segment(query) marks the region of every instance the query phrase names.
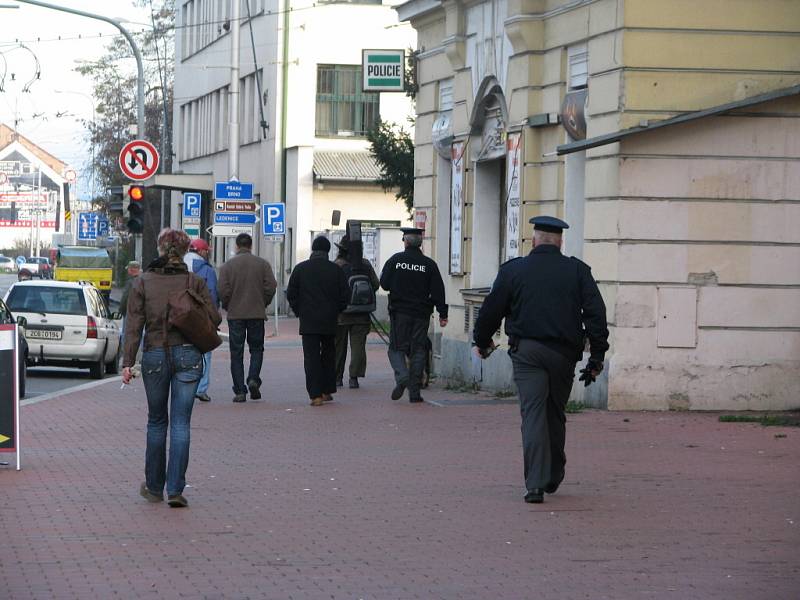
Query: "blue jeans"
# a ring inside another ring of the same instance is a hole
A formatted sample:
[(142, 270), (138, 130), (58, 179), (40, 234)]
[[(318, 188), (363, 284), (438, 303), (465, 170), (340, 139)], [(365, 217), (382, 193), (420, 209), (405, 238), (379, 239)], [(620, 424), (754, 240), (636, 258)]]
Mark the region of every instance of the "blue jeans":
[(209, 351), (203, 355), (203, 374), (200, 380), (196, 393), (198, 395), (207, 393), (210, 383), (210, 374), (212, 351)]
[[(168, 347), (168, 358), (163, 348), (153, 349), (144, 352), (142, 362), (142, 375), (148, 403), (147, 441), (145, 463), (146, 487), (156, 494), (162, 494), (166, 482), (167, 496), (181, 495), (185, 486), (185, 475), (189, 458), (190, 434), (190, 423), (195, 394), (202, 372), (202, 354), (192, 345)], [(170, 434), (169, 459), (167, 464), (167, 431), (168, 425)]]
[(248, 390), (245, 383), (244, 374), (244, 346), (246, 341), (249, 347), (250, 359), (247, 382), (255, 381), (259, 388), (262, 382), (260, 376), (263, 359), (265, 331), (264, 333), (264, 319), (228, 319), (231, 376), (233, 381), (233, 393), (238, 394), (245, 394)]

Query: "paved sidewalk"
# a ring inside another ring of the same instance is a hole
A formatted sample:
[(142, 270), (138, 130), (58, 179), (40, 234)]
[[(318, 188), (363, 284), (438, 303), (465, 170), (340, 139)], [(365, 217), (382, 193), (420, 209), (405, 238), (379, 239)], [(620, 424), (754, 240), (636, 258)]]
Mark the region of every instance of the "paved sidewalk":
[(369, 374), (360, 390), (344, 390), (331, 405), (308, 407), (294, 322), (281, 320), (281, 337), (266, 342), (264, 401), (232, 405), (225, 347), (215, 352), (211, 404), (195, 405), (187, 495), (191, 507), (184, 510), (146, 503), (137, 493), (143, 474), (146, 409), (141, 381), (121, 392), (119, 380), (22, 407), (23, 471), (1, 468), (0, 557), (0, 598), (421, 599), (787, 599), (800, 597), (800, 433), (799, 429), (719, 422), (717, 414), (585, 412), (569, 416), (567, 477), (561, 489), (541, 505), (524, 504), (518, 410), (513, 402), (437, 389), (423, 394), (437, 405), (390, 401), (391, 377), (383, 347), (369, 346)]

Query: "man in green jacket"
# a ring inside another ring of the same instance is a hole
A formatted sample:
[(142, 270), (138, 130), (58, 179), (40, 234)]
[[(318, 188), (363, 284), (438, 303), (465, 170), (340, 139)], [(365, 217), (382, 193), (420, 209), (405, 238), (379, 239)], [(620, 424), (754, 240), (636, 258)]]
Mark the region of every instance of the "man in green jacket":
[[(336, 335), (336, 387), (343, 387), (343, 377), (347, 353), (347, 344), (349, 336), (351, 355), (349, 369), (349, 388), (354, 389), (359, 388), (358, 378), (365, 378), (367, 362), (366, 347), (366, 342), (370, 329), (370, 313), (340, 313), (338, 319), (338, 323)], [(335, 263), (343, 269), (348, 280), (354, 269), (349, 255), (350, 245), (349, 238), (345, 236), (336, 245), (339, 250)], [(377, 291), (380, 285), (379, 280), (370, 262), (362, 257), (361, 272), (369, 277), (373, 290)]]

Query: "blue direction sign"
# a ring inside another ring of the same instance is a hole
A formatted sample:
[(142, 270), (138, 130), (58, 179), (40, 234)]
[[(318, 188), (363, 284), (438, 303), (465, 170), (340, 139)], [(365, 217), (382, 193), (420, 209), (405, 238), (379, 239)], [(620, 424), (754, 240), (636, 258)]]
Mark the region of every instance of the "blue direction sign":
[(267, 236), (274, 235), (285, 235), (285, 203), (268, 203), (262, 205), (262, 227), (263, 235)]
[(253, 184), (240, 182), (237, 180), (231, 180), (226, 182), (215, 182), (215, 187), (214, 198), (217, 200), (242, 200), (249, 201), (253, 199)]
[(234, 213), (218, 212), (214, 214), (214, 224), (243, 225), (254, 225), (257, 221), (257, 217), (255, 213)]
[(183, 195), (183, 218), (195, 218), (199, 219), (201, 216), (201, 194), (194, 192), (185, 192)]
[(96, 240), (98, 231), (98, 215), (94, 213), (79, 213), (78, 218), (78, 240)]

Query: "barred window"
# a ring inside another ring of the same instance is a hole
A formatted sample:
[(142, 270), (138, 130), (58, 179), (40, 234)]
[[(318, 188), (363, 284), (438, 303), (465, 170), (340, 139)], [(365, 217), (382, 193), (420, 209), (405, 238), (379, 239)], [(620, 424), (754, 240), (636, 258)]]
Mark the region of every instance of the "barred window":
[(317, 76), (316, 119), (316, 135), (322, 137), (365, 137), (368, 130), (376, 124), (379, 118), (379, 93), (362, 92), (362, 67), (343, 65), (318, 65)]

